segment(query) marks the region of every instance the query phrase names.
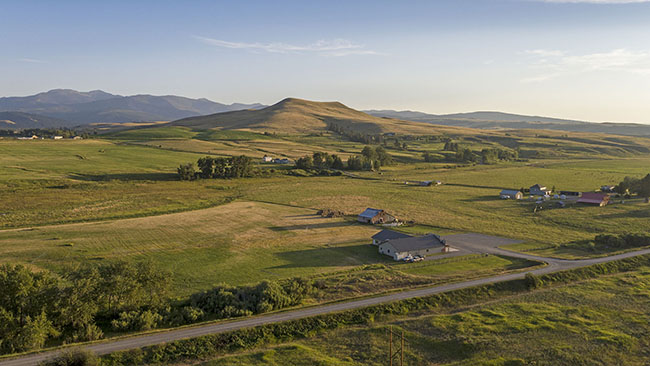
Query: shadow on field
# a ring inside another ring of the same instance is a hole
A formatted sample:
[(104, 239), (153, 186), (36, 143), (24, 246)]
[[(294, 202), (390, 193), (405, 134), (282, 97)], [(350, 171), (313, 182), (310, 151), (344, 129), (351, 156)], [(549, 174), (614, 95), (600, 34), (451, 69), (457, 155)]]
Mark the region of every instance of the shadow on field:
[(618, 213), (603, 214), (598, 216), (599, 219), (607, 219), (630, 218), (650, 218), (650, 204), (647, 207), (637, 210)]
[(451, 186), (455, 186), (472, 188), (491, 189), (499, 190), (500, 191), (504, 189), (503, 187), (488, 186), (474, 185), (467, 184), (453, 183), (446, 183), (445, 185)]
[(356, 223), (350, 222), (325, 222), (327, 223), (305, 224), (298, 225), (280, 226), (274, 226), (270, 227), (271, 230), (276, 231), (290, 231), (294, 230), (315, 229), (323, 229), (330, 228), (345, 227), (349, 226), (356, 225)]
[(377, 247), (369, 244), (360, 244), (360, 245), (336, 247), (324, 247), (320, 248), (291, 251), (276, 253), (276, 256), (288, 263), (270, 268), (269, 269), (306, 267), (346, 266), (368, 264), (382, 262), (393, 262), (388, 256), (383, 256), (378, 253)]
[(463, 199), (459, 200), (465, 202), (486, 201), (494, 201), (501, 200), (501, 198), (497, 195), (485, 195), (483, 196), (476, 196), (468, 198)]
[(178, 175), (174, 173), (121, 173), (117, 174), (104, 174), (100, 175), (82, 174), (72, 174), (68, 176), (68, 178), (77, 180), (88, 181), (109, 181), (113, 180), (126, 181), (173, 181), (178, 180)]

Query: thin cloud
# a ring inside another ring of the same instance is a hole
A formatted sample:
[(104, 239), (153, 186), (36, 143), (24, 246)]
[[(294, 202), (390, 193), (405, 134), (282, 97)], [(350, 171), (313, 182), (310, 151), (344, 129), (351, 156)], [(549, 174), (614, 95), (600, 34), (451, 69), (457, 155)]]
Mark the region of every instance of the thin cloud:
[(46, 61), (38, 59), (28, 58), (21, 58), (16, 61), (28, 63), (46, 63)]
[(262, 51), (272, 53), (315, 53), (323, 55), (332, 56), (363, 55), (376, 55), (380, 53), (366, 49), (363, 45), (357, 44), (345, 39), (325, 40), (321, 40), (311, 44), (305, 45), (297, 45), (285, 43), (256, 43), (234, 42), (222, 40), (199, 36), (194, 36), (194, 38), (206, 44), (222, 48), (239, 49), (255, 51)]
[(620, 72), (650, 75), (650, 52), (646, 51), (637, 51), (625, 49), (616, 49), (611, 51), (577, 55), (572, 54), (559, 50), (529, 50), (524, 53), (529, 55), (533, 58), (531, 62), (531, 68), (535, 70), (537, 74), (523, 79), (524, 82), (539, 82), (567, 75), (592, 72)]

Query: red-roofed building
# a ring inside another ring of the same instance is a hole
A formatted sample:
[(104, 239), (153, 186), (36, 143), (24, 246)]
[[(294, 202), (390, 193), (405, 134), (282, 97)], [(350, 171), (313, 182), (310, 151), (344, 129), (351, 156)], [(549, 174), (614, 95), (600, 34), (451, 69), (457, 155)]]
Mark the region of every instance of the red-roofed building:
[(577, 200), (578, 203), (593, 204), (601, 206), (604, 206), (608, 204), (610, 198), (608, 194), (599, 192), (584, 192), (581, 197)]

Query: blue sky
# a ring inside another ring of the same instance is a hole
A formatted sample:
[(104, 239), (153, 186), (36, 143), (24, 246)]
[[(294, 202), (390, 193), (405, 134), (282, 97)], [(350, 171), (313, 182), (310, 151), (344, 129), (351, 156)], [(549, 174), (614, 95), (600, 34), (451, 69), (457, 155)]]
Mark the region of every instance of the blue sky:
[(0, 1), (0, 96), (27, 95), (55, 88), (70, 88), (84, 91), (98, 89), (120, 94), (173, 94), (225, 102), (259, 102), (270, 104), (288, 96), (324, 101), (337, 100), (358, 109), (407, 109), (435, 113), (493, 110), (599, 121), (625, 121), (650, 123), (650, 1), (573, 0), (307, 1)]

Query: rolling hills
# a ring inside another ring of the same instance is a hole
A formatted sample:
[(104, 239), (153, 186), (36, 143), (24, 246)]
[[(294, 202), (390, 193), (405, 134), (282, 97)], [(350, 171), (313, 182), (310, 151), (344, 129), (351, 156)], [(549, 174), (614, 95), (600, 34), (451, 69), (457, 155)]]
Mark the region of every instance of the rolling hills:
[(650, 136), (650, 125), (631, 123), (601, 123), (535, 116), (531, 116), (487, 111), (438, 115), (412, 111), (376, 110), (368, 110), (367, 113), (378, 117), (395, 118), (413, 121), (430, 123), (440, 125), (476, 128), (481, 129), (520, 129), (553, 130), (575, 132), (603, 133), (634, 136)]
[[(194, 99), (170, 95), (164, 96), (142, 95), (124, 96), (112, 94), (99, 90), (84, 92), (67, 89), (56, 89), (46, 92), (24, 97), (10, 97), (0, 98), (0, 111), (29, 113), (58, 119), (61, 127), (67, 127), (97, 123), (111, 123), (157, 121), (168, 121), (188, 117), (237, 110), (264, 107), (260, 104), (246, 104), (236, 103), (229, 105), (214, 102), (207, 99)], [(26, 128), (30, 126), (17, 123), (11, 128)]]
[(205, 116), (186, 118), (172, 122), (171, 125), (189, 127), (195, 129), (232, 129), (289, 134), (300, 134), (319, 133), (327, 130), (328, 125), (333, 123), (352, 131), (371, 134), (388, 133), (434, 133), (441, 128), (423, 123), (378, 117), (350, 108), (339, 102), (321, 102), (311, 101), (295, 98), (287, 98), (271, 106), (257, 110), (247, 110), (213, 114)]

